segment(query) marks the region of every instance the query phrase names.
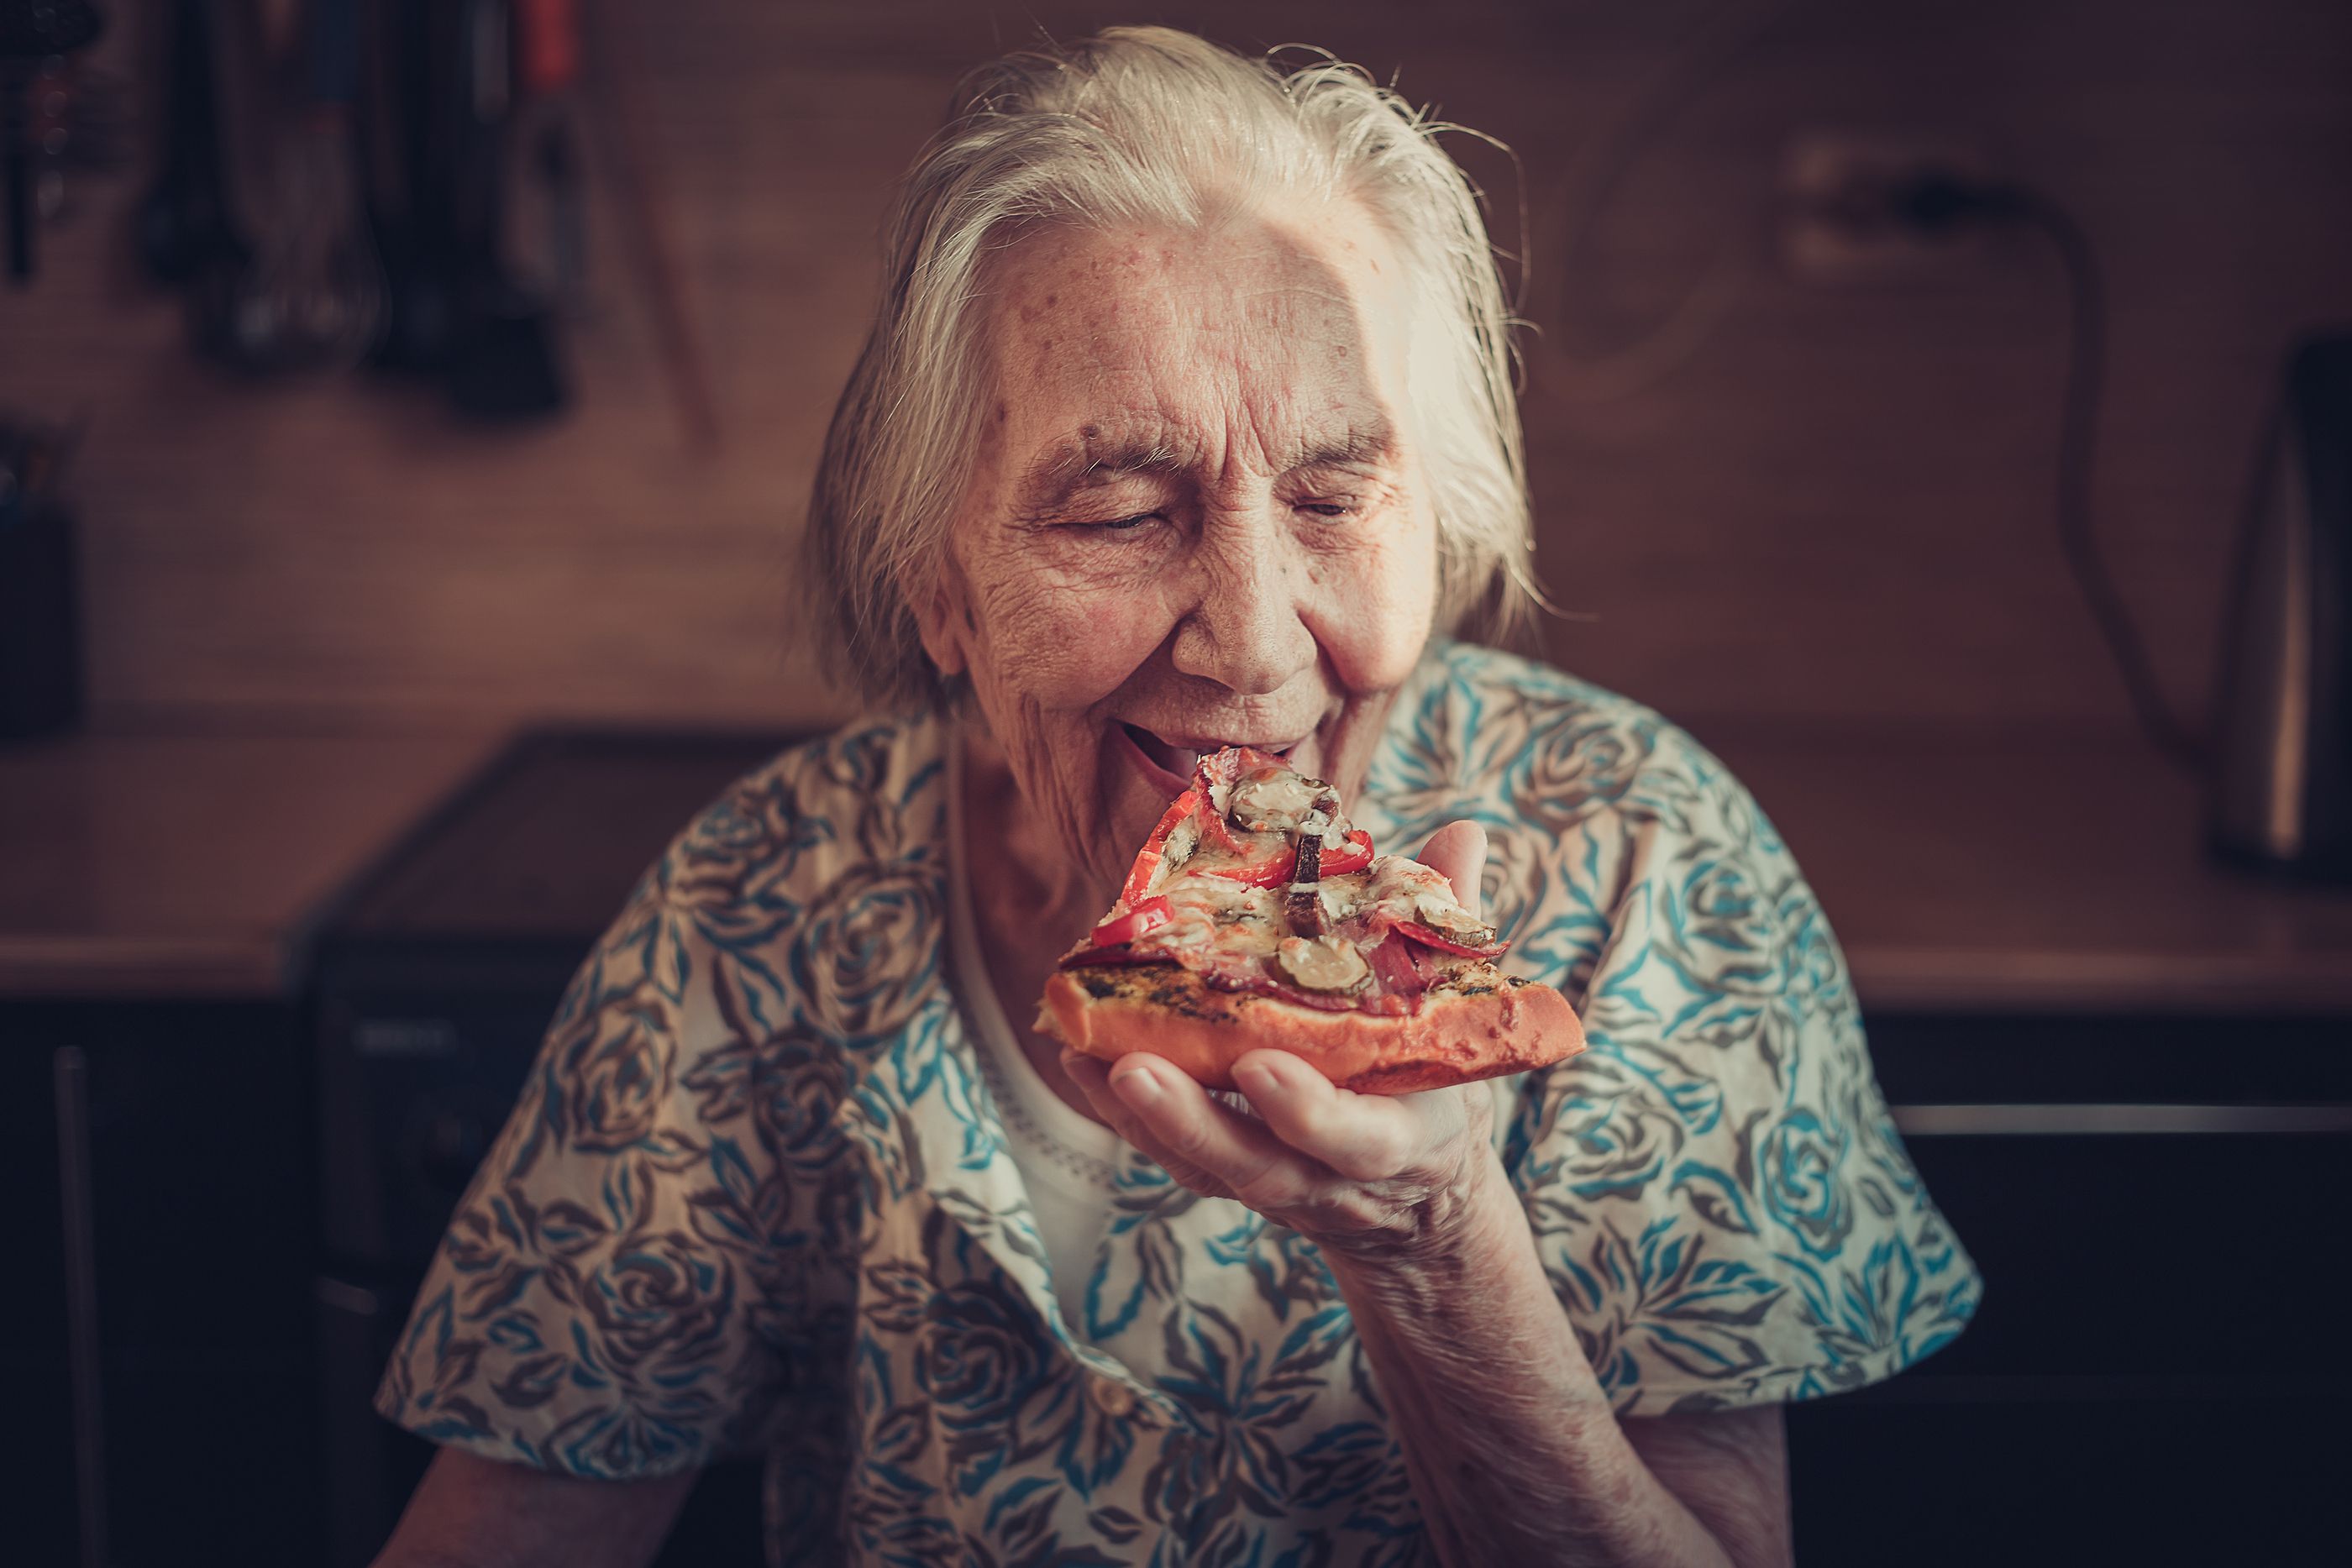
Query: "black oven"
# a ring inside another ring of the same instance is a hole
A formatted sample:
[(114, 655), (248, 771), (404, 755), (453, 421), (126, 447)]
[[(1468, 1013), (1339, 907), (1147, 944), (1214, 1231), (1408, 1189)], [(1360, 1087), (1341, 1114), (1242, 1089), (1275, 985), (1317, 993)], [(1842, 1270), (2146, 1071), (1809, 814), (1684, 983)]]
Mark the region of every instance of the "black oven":
[(2344, 1491), (2352, 1453), (2344, 1411), (2352, 1379), (2343, 1318), (2352, 1171), (2352, 1025), (2329, 1018), (1886, 1017), (1869, 1025), (1878, 1073), (1921, 1176), (1982, 1270), (1987, 1292), (1968, 1332), (1906, 1375), (1857, 1394), (1792, 1406), (1789, 1415), (1800, 1561), (1811, 1563), (2336, 1562), (2352, 1540)]

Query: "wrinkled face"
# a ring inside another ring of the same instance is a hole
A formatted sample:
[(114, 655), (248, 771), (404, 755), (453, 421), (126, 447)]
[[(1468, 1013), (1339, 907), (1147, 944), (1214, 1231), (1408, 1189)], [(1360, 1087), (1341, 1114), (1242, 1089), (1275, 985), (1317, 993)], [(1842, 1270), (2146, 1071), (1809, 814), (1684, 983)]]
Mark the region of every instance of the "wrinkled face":
[(963, 673), (1030, 810), (1082, 860), (1093, 885), (1114, 883), (1202, 751), (1237, 742), (1279, 752), (1354, 797), (1393, 693), (1424, 647), (1436, 601), (1436, 529), (1407, 418), (1407, 326), (1394, 253), (1363, 214), (1348, 209), (1229, 222), (1205, 231), (1051, 229), (1029, 235), (997, 265), (988, 329), (994, 383), (979, 465), (965, 496), (937, 591), (916, 607), (929, 653), (947, 674)]

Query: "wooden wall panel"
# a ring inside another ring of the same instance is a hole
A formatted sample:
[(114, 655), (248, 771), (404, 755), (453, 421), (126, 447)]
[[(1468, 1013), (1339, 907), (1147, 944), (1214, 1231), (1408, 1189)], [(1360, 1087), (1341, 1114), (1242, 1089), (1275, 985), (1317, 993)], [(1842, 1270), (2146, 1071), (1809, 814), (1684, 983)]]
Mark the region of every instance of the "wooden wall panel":
[[(2176, 701), (2198, 707), (2211, 665), (2222, 569), (2262, 409), (2292, 333), (2352, 309), (2352, 9), (2325, 0), (1759, 5), (1295, 4), (1277, 13), (1225, 0), (1150, 9), (1234, 43), (1322, 42), (1518, 149), (1532, 225), (1528, 418), (1546, 573), (1575, 619), (1549, 632), (1558, 661), (1686, 718), (2113, 728), (2126, 722), (2118, 686), (2063, 575), (2050, 521), (2063, 294), (2052, 257), (2022, 235), (1966, 267), (1895, 288), (1826, 290), (1784, 276), (1769, 231), (1772, 176), (1790, 132), (1820, 125), (1961, 131), (2071, 204), (2100, 247), (2112, 285), (2114, 364), (2097, 488), (2100, 529)], [(186, 360), (172, 307), (126, 282), (120, 223), (141, 182), (100, 185), (78, 226), (54, 233), (38, 289), (0, 295), (0, 404), (89, 415), (78, 483), (89, 565), (93, 691), (102, 716), (191, 715), (359, 727), (543, 715), (793, 723), (841, 707), (815, 681), (789, 610), (793, 538), (821, 428), (860, 334), (887, 186), (934, 126), (960, 69), (1040, 25), (1065, 36), (1139, 12), (1100, 5), (679, 0), (658, 7), (607, 5), (633, 57), (730, 435), (722, 454), (698, 457), (677, 437), (645, 322), (600, 208), (596, 316), (572, 339), (582, 405), (556, 429), (504, 438), (454, 429), (420, 396), (364, 383), (258, 390), (219, 380)], [(1695, 38), (1734, 39), (1684, 82), (1598, 219), (1583, 274), (1564, 276), (1562, 222), (1596, 139)], [(1755, 262), (1717, 326), (1662, 373), (1605, 395), (1581, 357), (1667, 311), (1727, 242)], [(1509, 162), (1466, 142), (1463, 157), (1496, 199), (1498, 236), (1517, 246)]]

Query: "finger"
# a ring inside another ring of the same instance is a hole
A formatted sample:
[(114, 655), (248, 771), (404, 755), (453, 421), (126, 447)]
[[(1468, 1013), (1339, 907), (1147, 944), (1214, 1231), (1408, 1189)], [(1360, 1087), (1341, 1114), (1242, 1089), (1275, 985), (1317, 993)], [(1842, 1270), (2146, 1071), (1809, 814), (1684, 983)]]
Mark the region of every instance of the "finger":
[(1440, 829), (1427, 842), (1418, 860), (1445, 875), (1452, 885), (1457, 901), (1474, 916), (1479, 915), (1481, 900), (1480, 878), (1487, 852), (1487, 839), (1484, 828), (1473, 821), (1457, 821)]
[(1258, 1113), (1282, 1143), (1307, 1155), (1343, 1176), (1358, 1181), (1381, 1180), (1402, 1173), (1430, 1137), (1422, 1113), (1397, 1097), (1359, 1094), (1335, 1086), (1315, 1065), (1287, 1051), (1263, 1047), (1244, 1054), (1235, 1064), (1234, 1076)]
[(1191, 1167), (1233, 1194), (1301, 1190), (1317, 1175), (1259, 1121), (1215, 1102), (1195, 1080), (1153, 1054), (1136, 1051), (1112, 1064), (1066, 1050), (1062, 1056), (1063, 1067), (1104, 1119), (1128, 1141), (1168, 1168)]
[(1061, 1059), (1064, 1071), (1099, 1118), (1125, 1141), (1166, 1166), (1168, 1162), (1140, 1113), (1121, 1094), (1111, 1087), (1108, 1078), (1110, 1063), (1065, 1051)]

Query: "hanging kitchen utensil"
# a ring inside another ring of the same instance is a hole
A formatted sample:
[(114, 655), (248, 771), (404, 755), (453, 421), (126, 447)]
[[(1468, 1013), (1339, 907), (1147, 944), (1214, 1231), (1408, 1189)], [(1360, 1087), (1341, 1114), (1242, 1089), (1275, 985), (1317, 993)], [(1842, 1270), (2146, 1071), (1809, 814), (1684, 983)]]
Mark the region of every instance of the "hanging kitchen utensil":
[(636, 282), (647, 303), (682, 429), (689, 444), (710, 452), (722, 444), (721, 423), (701, 347), (688, 312), (672, 229), (646, 146), (630, 62), (614, 42), (610, 16), (594, 0), (582, 0), (579, 16), (590, 108), (589, 123), (599, 142), (600, 166), (610, 169), (622, 215), (618, 227)]
[(149, 276), (162, 285), (193, 285), (206, 275), (241, 270), (249, 251), (236, 221), (226, 182), (217, 103), (212, 0), (176, 0), (171, 18), (162, 169), (134, 216), (133, 230), (138, 254)]
[(518, 224), (509, 234), (523, 240), (521, 269), (562, 316), (576, 319), (586, 314), (587, 226), (576, 92), (581, 63), (578, 0), (516, 0), (519, 104), (515, 123), (528, 201), (519, 204)]
[(44, 226), (71, 221), (80, 206), (73, 198), (79, 176), (116, 172), (126, 164), (124, 84), (121, 78), (92, 67), (86, 57), (55, 56), (40, 62), (29, 90), (29, 140), (33, 162), (36, 216)]
[(506, 0), (467, 0), (462, 34), (466, 116), (457, 145), (455, 219), (457, 311), (444, 383), (454, 410), (468, 418), (499, 424), (544, 418), (560, 412), (569, 401), (546, 310), (538, 299), (511, 276), (500, 253), (506, 137), (512, 109), (512, 16)]
[(0, 411), (0, 743), (52, 734), (73, 726), (82, 708), (80, 600), (73, 517), (58, 492), (66, 462), (79, 437), (77, 432), (54, 429)]
[(35, 272), (37, 215), (35, 206), (30, 90), (43, 59), (83, 48), (102, 34), (104, 23), (93, 7), (78, 0), (0, 0), (0, 211), (5, 211), (9, 273), (16, 284), (27, 284)]
[(367, 128), (369, 210), (384, 272), (387, 317), (371, 363), (389, 372), (439, 377), (447, 366), (457, 315), (457, 244), (454, 234), (457, 147), (467, 112), (463, 18), (468, 0), (408, 0), (373, 7), (376, 67)]
[(355, 185), (352, 109), (357, 82), (358, 0), (311, 0), (304, 41), (306, 94), (292, 131), (276, 148), (276, 204), (257, 264), (244, 275), (234, 308), (231, 343), (236, 361), (247, 370), (265, 373), (342, 370), (356, 362), (373, 343), (383, 314), (383, 282)]

